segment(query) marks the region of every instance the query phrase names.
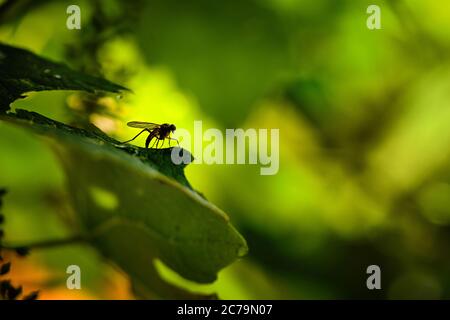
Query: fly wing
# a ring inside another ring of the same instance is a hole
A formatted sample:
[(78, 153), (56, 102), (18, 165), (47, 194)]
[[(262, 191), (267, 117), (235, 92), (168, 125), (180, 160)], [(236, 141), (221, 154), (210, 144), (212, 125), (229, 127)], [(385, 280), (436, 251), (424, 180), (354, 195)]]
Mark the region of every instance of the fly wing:
[(129, 127), (147, 129), (153, 129), (160, 126), (161, 125), (149, 122), (131, 121), (132, 122), (128, 122), (127, 124)]

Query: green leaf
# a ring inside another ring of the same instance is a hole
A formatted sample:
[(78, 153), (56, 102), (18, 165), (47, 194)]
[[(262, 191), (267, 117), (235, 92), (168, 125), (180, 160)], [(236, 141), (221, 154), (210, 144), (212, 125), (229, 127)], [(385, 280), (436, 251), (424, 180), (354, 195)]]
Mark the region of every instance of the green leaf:
[(191, 189), (184, 175), (182, 166), (174, 165), (170, 158), (171, 149), (145, 149), (121, 144), (96, 130), (90, 131), (71, 127), (33, 112), (18, 110), (14, 113), (10, 113), (0, 116), (1, 119), (18, 124), (48, 138), (60, 158), (68, 178), (68, 188), (85, 233), (93, 237), (92, 244), (129, 274), (137, 291), (146, 298), (152, 293), (162, 298), (190, 298), (197, 297), (163, 282), (157, 274), (152, 263), (157, 258), (185, 278), (201, 283), (209, 283), (215, 281), (218, 271), (247, 253), (246, 242), (230, 223), (226, 214)]
[(53, 62), (38, 56), (29, 51), (0, 43), (0, 68), (1, 72), (0, 85), (0, 110), (8, 110), (10, 103), (19, 98), (26, 92), (49, 90), (81, 90), (89, 92), (105, 91), (110, 92), (117, 92), (128, 89), (104, 79), (91, 76), (73, 70), (62, 64)]

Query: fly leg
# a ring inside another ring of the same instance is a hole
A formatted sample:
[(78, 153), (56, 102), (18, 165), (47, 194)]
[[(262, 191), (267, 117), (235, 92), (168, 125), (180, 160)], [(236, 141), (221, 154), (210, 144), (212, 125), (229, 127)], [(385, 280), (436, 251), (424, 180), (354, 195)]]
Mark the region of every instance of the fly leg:
[(120, 143), (121, 144), (122, 144), (128, 143), (134, 140), (141, 134), (146, 131), (149, 131), (147, 132), (151, 133), (148, 129), (144, 129), (140, 132), (136, 135), (136, 136), (131, 139)]
[(152, 149), (155, 145), (156, 143), (157, 145), (158, 139), (156, 136), (154, 137), (155, 139), (153, 143), (150, 148)]
[(156, 136), (150, 132), (150, 135), (147, 137), (145, 145), (146, 149), (147, 149), (150, 143), (153, 139), (154, 138), (156, 138)]
[(179, 143), (179, 141), (178, 140), (174, 138), (169, 137), (166, 139), (169, 139), (169, 147), (170, 145), (170, 141), (173, 140), (177, 142), (178, 146), (180, 146)]

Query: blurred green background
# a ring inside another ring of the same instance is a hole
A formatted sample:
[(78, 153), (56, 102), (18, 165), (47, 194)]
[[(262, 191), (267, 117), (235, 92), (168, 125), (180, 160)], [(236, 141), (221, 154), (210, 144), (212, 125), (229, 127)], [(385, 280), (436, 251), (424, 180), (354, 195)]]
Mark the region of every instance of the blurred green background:
[[(35, 111), (63, 122), (76, 124), (92, 122), (110, 135), (124, 140), (137, 133), (124, 124), (131, 120), (175, 123), (177, 127), (192, 130), (194, 120), (203, 120), (203, 128), (280, 128), (280, 170), (276, 176), (261, 176), (256, 165), (189, 165), (185, 172), (193, 187), (229, 214), (232, 222), (248, 241), (249, 255), (223, 270), (215, 284), (202, 286), (187, 282), (163, 266), (160, 271), (167, 280), (191, 289), (216, 293), (227, 299), (450, 298), (450, 8), (446, 1), (405, 0), (401, 1), (300, 0), (188, 1), (165, 0), (133, 1), (80, 1), (82, 30), (67, 30), (66, 25), (68, 1), (5, 1), (0, 1), (0, 41), (29, 49), (41, 55), (94, 75), (101, 75), (134, 91), (119, 97), (109, 96), (96, 97), (70, 92), (33, 93), (12, 106)], [(62, 170), (50, 150), (36, 136), (1, 121), (0, 126), (0, 185), (10, 190), (5, 199), (5, 241), (21, 243), (63, 236), (70, 232), (63, 222), (70, 215)], [(18, 262), (14, 276), (31, 288), (41, 288), (42, 298), (73, 299), (109, 299), (132, 298), (126, 276), (86, 247), (75, 246), (34, 252), (30, 256)], [(66, 266), (77, 263), (82, 268), (83, 290), (75, 292), (65, 289)], [(372, 3), (381, 7), (381, 31), (366, 28), (367, 8)], [(372, 264), (380, 265), (382, 290), (368, 290), (366, 268)], [(144, 137), (135, 144), (143, 145)]]

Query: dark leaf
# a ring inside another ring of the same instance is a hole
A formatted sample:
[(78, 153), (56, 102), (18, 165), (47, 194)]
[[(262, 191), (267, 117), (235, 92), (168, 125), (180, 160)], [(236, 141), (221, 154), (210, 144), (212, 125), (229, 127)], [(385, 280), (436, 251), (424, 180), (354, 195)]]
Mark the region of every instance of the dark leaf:
[(68, 126), (33, 112), (18, 110), (16, 114), (8, 113), (0, 118), (20, 125), (48, 138), (60, 158), (67, 175), (70, 196), (81, 222), (94, 238), (92, 243), (97, 249), (124, 269), (130, 276), (141, 296), (167, 298), (207, 298), (180, 289), (166, 283), (160, 279), (153, 265), (155, 259), (159, 259), (183, 277), (201, 283), (209, 283), (215, 280), (219, 271), (247, 252), (246, 242), (230, 223), (226, 214), (192, 190), (184, 175), (184, 165), (175, 165), (170, 159), (172, 148), (162, 149), (145, 149), (121, 144), (113, 139), (98, 133)]
[(0, 281), (0, 296), (5, 299), (7, 298), (7, 294), (9, 291), (11, 287), (11, 281), (9, 280), (4, 280)]
[(5, 110), (9, 109), (9, 104), (15, 100), (22, 97), (24, 93), (33, 91), (56, 90), (80, 90), (94, 93), (98, 91), (117, 92), (128, 89), (119, 85), (113, 83), (107, 80), (87, 75), (73, 70), (62, 64), (53, 62), (38, 56), (27, 50), (10, 46), (0, 43), (0, 67), (1, 71), (0, 84), (0, 110)]
[(14, 286), (10, 285), (9, 290), (7, 292), (7, 296), (6, 294), (7, 299), (11, 300), (15, 300), (22, 292), (22, 286), (20, 286), (16, 288)]
[(15, 250), (18, 255), (23, 257), (24, 256), (25, 256), (29, 254), (29, 248), (27, 247), (18, 247), (20, 248), (16, 248), (16, 250)]
[(22, 300), (37, 300), (39, 293), (39, 291), (34, 291), (28, 294), (29, 295), (24, 296)]
[(11, 263), (9, 262), (7, 263), (6, 263), (2, 265), (1, 264), (0, 271), (0, 275), (4, 275), (6, 274), (10, 271)]

